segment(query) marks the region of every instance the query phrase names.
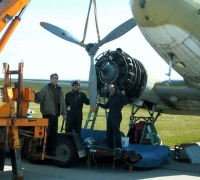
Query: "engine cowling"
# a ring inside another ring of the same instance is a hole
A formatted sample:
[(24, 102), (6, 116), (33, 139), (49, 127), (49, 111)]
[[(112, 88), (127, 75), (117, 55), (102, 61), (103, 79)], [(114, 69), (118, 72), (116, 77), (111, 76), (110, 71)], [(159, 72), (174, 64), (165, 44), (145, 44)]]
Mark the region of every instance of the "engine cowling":
[(131, 102), (135, 100), (141, 96), (146, 86), (147, 82), (147, 73), (145, 68), (142, 64), (141, 62), (136, 59), (133, 58), (119, 48), (118, 48), (114, 51), (109, 50), (100, 54), (95, 60), (95, 64), (97, 79), (97, 90), (101, 97), (108, 97), (109, 95), (108, 85), (111, 83), (115, 83), (117, 87), (118, 91), (125, 90), (126, 94), (128, 98), (129, 102)]

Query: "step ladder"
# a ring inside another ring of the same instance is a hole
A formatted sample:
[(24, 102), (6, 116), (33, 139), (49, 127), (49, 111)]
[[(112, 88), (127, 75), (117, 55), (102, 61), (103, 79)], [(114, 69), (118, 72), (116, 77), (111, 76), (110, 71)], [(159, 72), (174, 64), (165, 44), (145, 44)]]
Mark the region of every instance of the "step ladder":
[[(84, 127), (84, 129), (87, 129), (89, 122), (92, 122), (91, 127), (89, 128), (93, 129), (94, 127), (98, 112), (99, 108), (98, 104), (96, 107), (96, 110), (93, 115), (93, 119), (90, 119), (92, 115), (92, 111), (90, 110), (87, 117)], [(60, 132), (64, 132), (63, 131), (65, 132), (66, 128), (66, 121), (67, 120), (63, 119)]]
[[(91, 125), (90, 129), (93, 129), (97, 118), (99, 107), (99, 105), (96, 106), (96, 110), (93, 114), (93, 118), (91, 120), (92, 112), (91, 110), (90, 110), (87, 117), (84, 127), (84, 129), (88, 129), (89, 122), (91, 122)], [(104, 97), (99, 97), (98, 101), (101, 102), (102, 98), (103, 98), (103, 103), (107, 103), (105, 101), (105, 97)], [(106, 120), (107, 118), (107, 113), (108, 115), (106, 108), (105, 110)]]
[(141, 139), (140, 140), (140, 144), (149, 144), (150, 141), (151, 145), (158, 145), (157, 132), (155, 127), (153, 123), (151, 122), (147, 122), (144, 126), (142, 133)]

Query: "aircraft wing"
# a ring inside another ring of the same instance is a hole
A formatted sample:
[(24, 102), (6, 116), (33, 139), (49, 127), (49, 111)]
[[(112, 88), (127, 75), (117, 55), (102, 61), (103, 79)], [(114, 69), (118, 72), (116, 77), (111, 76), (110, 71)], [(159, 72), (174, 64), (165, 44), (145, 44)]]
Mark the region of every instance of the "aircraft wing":
[(146, 103), (147, 106), (150, 103), (155, 105), (155, 111), (160, 112), (167, 114), (182, 115), (200, 115), (200, 103), (199, 99), (200, 95), (200, 91), (194, 87), (190, 87), (192, 86), (187, 82), (183, 80), (179, 80), (175, 81), (171, 81), (170, 85), (167, 85), (168, 81), (158, 82), (154, 84), (149, 82), (148, 81), (147, 86), (145, 90), (141, 96), (137, 101), (140, 102), (140, 101)]

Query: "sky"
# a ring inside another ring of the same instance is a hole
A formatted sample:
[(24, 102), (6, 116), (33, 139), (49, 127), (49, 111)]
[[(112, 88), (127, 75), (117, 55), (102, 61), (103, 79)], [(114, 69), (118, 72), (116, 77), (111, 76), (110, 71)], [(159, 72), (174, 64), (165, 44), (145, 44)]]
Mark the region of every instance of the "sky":
[[(3, 69), (3, 63), (8, 63), (10, 66), (10, 70), (18, 70), (18, 65), (20, 62), (24, 62), (24, 79), (49, 79), (50, 74), (55, 73), (59, 74), (59, 79), (66, 80), (80, 79), (81, 80), (88, 80), (90, 63), (90, 57), (84, 48), (80, 46), (64, 40), (52, 34), (40, 26), (40, 22), (47, 22), (59, 27), (69, 32), (81, 41), (83, 38), (84, 29), (89, 5), (89, 0), (72, 0), (74, 1), (64, 0), (51, 1), (49, 0), (32, 0), (25, 11), (19, 24), (13, 34), (0, 54), (0, 61), (1, 59), (0, 69)], [(116, 50), (116, 48), (120, 48), (132, 57), (139, 60), (145, 67), (149, 76), (160, 80), (167, 80), (170, 78), (165, 74), (169, 72), (169, 67), (164, 61), (145, 40), (140, 31), (136, 26), (135, 28), (130, 31), (121, 37), (100, 47), (95, 57), (108, 50)], [(129, 0), (110, 0), (108, 1), (96, 0), (98, 23), (100, 35), (100, 39), (102, 39), (114, 29), (118, 26), (132, 17), (132, 13), (129, 4)], [(85, 44), (98, 42), (98, 41), (94, 16), (94, 7), (92, 3), (90, 13), (88, 27), (85, 42)], [(181, 77), (174, 71), (172, 71), (171, 79), (181, 79)], [(4, 77), (4, 73), (0, 73), (0, 78)], [(3, 30), (0, 34), (1, 37), (4, 32)], [(12, 76), (13, 78), (17, 78), (16, 76)]]

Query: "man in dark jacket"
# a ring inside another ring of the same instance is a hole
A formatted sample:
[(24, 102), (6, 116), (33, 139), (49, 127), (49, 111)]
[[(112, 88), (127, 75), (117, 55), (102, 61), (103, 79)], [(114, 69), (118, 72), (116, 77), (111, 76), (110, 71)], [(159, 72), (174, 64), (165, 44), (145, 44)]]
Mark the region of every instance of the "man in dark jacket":
[(55, 149), (57, 141), (58, 120), (58, 116), (63, 115), (63, 118), (66, 118), (66, 109), (65, 105), (64, 96), (61, 87), (57, 85), (58, 80), (58, 76), (55, 72), (54, 74), (50, 75), (50, 83), (43, 87), (39, 92), (35, 93), (35, 102), (40, 104), (40, 110), (42, 114), (43, 118), (48, 118), (49, 120), (49, 124), (47, 132), (47, 142), (46, 151), (47, 155), (54, 156), (55, 156)]
[[(122, 148), (121, 138), (120, 131), (120, 124), (122, 119), (122, 115), (121, 111), (124, 105), (128, 104), (128, 100), (124, 90), (120, 93), (116, 91), (116, 88), (114, 84), (109, 84), (109, 90), (110, 94), (108, 100), (106, 104), (102, 104), (97, 101), (97, 104), (101, 107), (107, 109), (109, 108), (108, 116), (107, 121), (107, 144), (108, 148)], [(114, 139), (113, 137), (114, 135)]]
[(89, 100), (86, 95), (86, 94), (80, 91), (80, 81), (78, 80), (74, 80), (76, 81), (72, 81), (72, 85), (73, 89), (65, 95), (65, 102), (67, 109), (66, 129), (66, 132), (73, 132), (74, 129), (75, 133), (78, 133), (81, 138), (81, 133), (82, 121), (83, 117), (82, 112), (83, 104), (89, 105)]

